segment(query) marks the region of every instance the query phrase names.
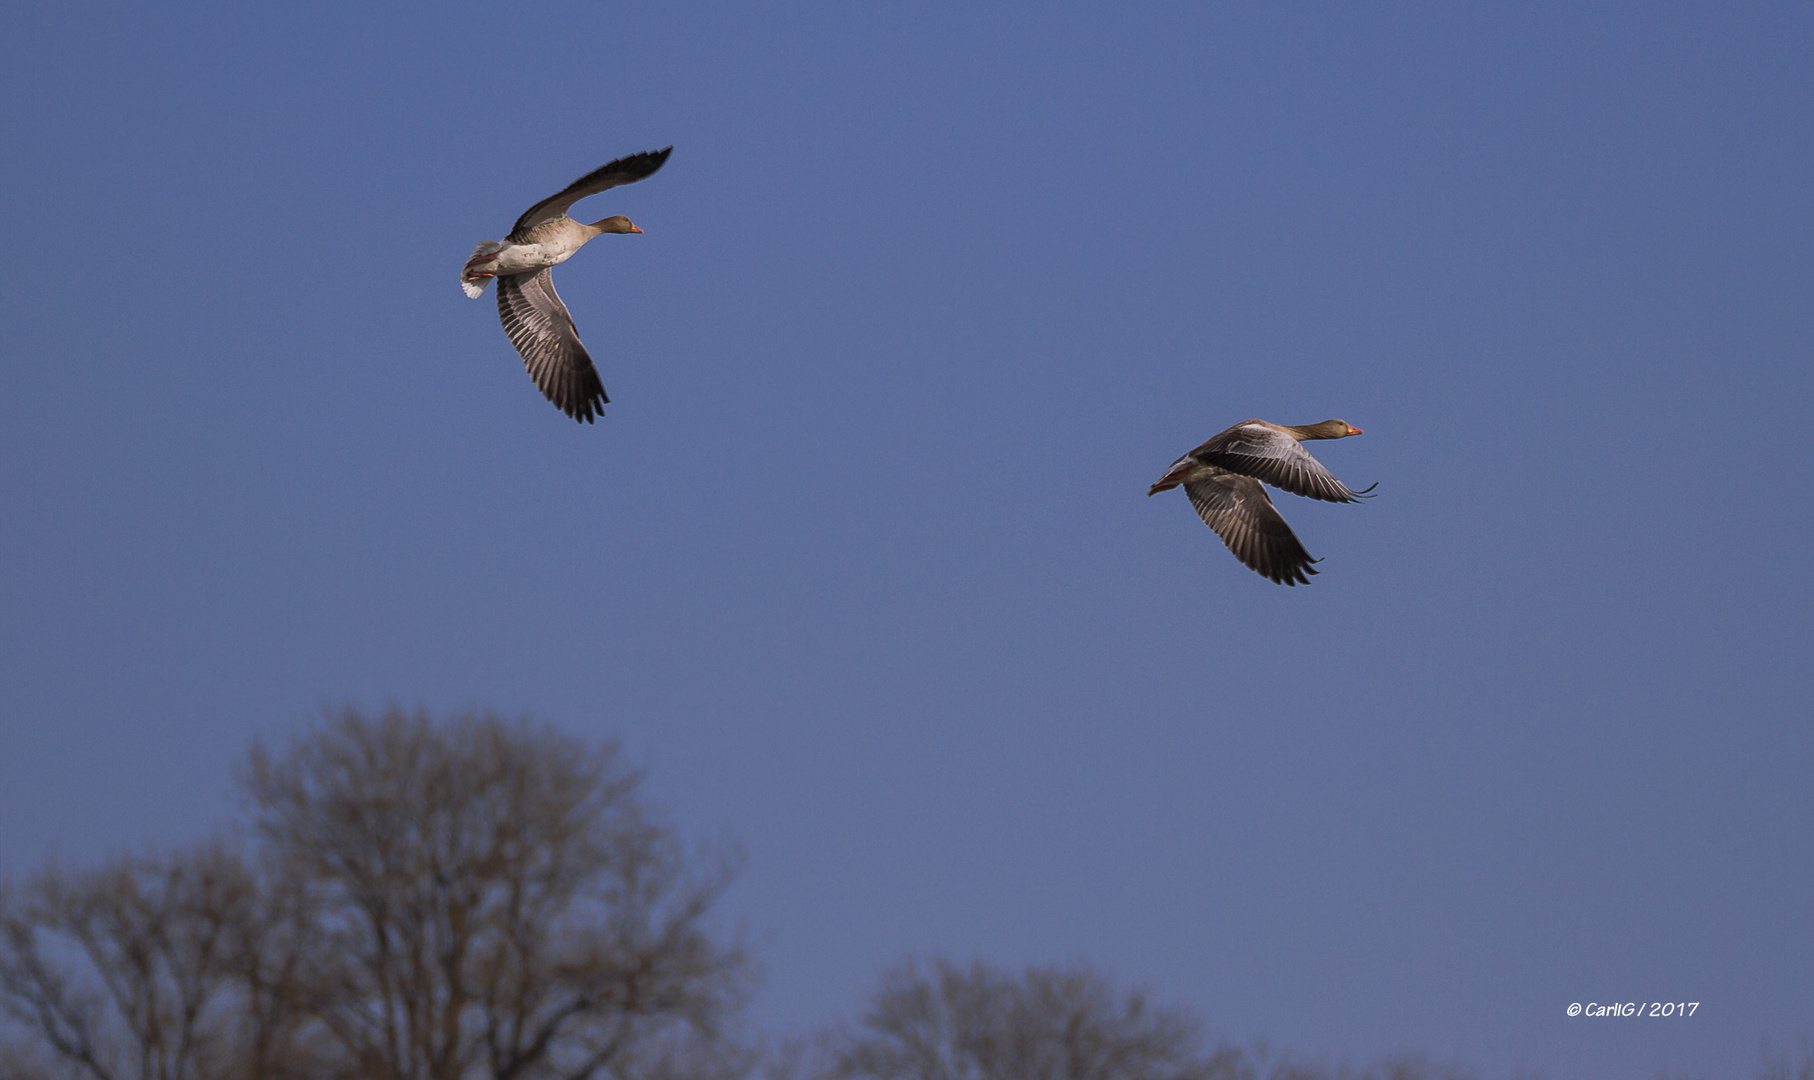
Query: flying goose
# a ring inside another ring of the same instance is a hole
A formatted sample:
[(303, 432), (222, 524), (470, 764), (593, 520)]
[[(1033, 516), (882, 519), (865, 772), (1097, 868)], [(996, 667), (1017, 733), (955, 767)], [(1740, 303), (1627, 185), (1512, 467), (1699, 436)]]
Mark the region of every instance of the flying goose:
[(1353, 502), (1368, 496), (1377, 483), (1361, 491), (1351, 490), (1310, 455), (1299, 443), (1311, 439), (1338, 439), (1363, 433), (1337, 418), (1309, 426), (1279, 425), (1251, 418), (1220, 433), (1177, 460), (1149, 490), (1149, 496), (1182, 485), (1200, 516), (1242, 563), (1276, 583), (1295, 586), (1317, 573), (1311, 558), (1272, 503), (1262, 483), (1302, 496), (1330, 502)]
[(587, 225), (567, 217), (567, 209), (583, 198), (648, 177), (660, 169), (671, 153), (672, 148), (626, 156), (604, 165), (526, 210), (503, 241), (481, 241), (463, 267), (460, 283), (467, 296), (478, 299), (491, 279), (497, 279), (499, 312), (504, 329), (539, 389), (554, 405), (576, 420), (591, 423), (608, 399), (590, 355), (579, 339), (573, 320), (552, 284), (550, 268), (566, 260), (593, 237), (607, 233), (643, 233), (626, 217), (618, 214)]

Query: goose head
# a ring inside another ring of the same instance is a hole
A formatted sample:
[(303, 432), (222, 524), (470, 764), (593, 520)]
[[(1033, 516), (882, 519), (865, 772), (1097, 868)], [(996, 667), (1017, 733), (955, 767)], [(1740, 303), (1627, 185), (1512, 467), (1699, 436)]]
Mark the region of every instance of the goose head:
[(1363, 434), (1362, 430), (1351, 426), (1345, 421), (1338, 419), (1331, 419), (1318, 424), (1292, 428), (1300, 439), (1334, 439)]
[(623, 215), (615, 215), (593, 223), (589, 227), (597, 233), (641, 234), (643, 231)]

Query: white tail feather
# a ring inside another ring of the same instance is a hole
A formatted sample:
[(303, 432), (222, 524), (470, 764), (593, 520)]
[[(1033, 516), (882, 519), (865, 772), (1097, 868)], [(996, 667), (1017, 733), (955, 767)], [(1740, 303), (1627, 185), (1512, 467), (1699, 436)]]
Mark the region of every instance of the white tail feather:
[(476, 247), (463, 268), (461, 279), (461, 287), (468, 297), (478, 299), (492, 279), (490, 275), (482, 276), (473, 276), (474, 262), (483, 256), (492, 254), (509, 246), (505, 241), (482, 241)]

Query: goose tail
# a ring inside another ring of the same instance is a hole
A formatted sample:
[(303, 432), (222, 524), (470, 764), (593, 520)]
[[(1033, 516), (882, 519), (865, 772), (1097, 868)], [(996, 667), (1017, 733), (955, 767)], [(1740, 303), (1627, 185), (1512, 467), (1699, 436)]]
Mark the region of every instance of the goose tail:
[(488, 270), (488, 265), (496, 260), (498, 253), (508, 246), (504, 241), (483, 241), (478, 244), (464, 266), (461, 275), (461, 287), (468, 297), (478, 299), (495, 275)]

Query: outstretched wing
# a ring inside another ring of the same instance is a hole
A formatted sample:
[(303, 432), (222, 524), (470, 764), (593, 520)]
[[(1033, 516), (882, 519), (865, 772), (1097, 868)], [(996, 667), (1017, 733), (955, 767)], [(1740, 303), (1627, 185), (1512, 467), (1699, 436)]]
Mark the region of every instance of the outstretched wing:
[(1371, 487), (1360, 492), (1352, 490), (1336, 478), (1295, 439), (1270, 427), (1249, 421), (1228, 429), (1192, 451), (1189, 457), (1258, 479), (1293, 494), (1329, 502), (1352, 502), (1367, 495)]
[(571, 316), (552, 285), (550, 267), (531, 273), (499, 276), (496, 280), (500, 318), (507, 335), (523, 359), (528, 372), (546, 398), (572, 418), (590, 423), (608, 401), (592, 359), (579, 339)]
[(586, 197), (646, 178), (661, 168), (673, 150), (672, 146), (661, 150), (630, 155), (613, 161), (583, 176), (558, 193), (535, 204), (517, 220), (509, 238), (520, 243), (523, 235), (535, 225), (563, 216), (573, 204)]
[(1308, 582), (1308, 575), (1319, 573), (1311, 565), (1317, 561), (1311, 557), (1271, 502), (1259, 480), (1244, 476), (1224, 475), (1190, 481), (1182, 486), (1204, 522), (1220, 537), (1231, 552), (1245, 565), (1272, 581), (1291, 586)]

